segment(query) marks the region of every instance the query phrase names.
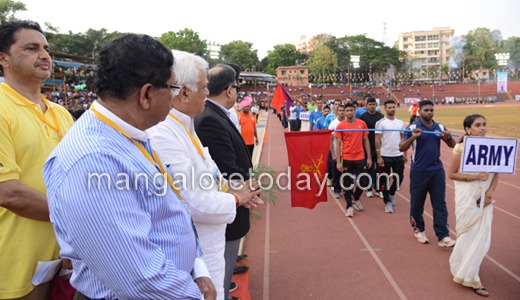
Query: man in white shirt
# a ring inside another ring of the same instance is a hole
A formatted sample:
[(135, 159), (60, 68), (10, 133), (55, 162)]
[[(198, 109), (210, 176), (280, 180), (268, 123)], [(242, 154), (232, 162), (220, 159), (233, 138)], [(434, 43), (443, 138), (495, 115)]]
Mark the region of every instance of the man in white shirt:
[[(388, 214), (393, 212), (393, 207), (396, 203), (394, 194), (401, 184), (404, 178), (404, 173), (405, 163), (407, 162), (406, 151), (404, 153), (399, 151), (399, 143), (405, 133), (394, 131), (375, 131), (375, 143), (377, 158), (377, 162), (383, 175), (376, 180), (376, 188), (379, 184), (383, 193), (385, 206), (385, 210)], [(376, 123), (376, 129), (405, 129), (405, 125), (403, 121), (395, 117), (396, 103), (392, 100), (386, 100), (384, 106), (387, 116)], [(392, 184), (389, 188), (390, 176), (394, 179)]]
[[(336, 140), (334, 137), (334, 132), (332, 132), (331, 138), (330, 149), (331, 157), (333, 162), (334, 162), (332, 170), (332, 176), (333, 174), (332, 182), (333, 190), (334, 188), (335, 198), (339, 199), (341, 196), (341, 191), (340, 178), (342, 174), (335, 166), (336, 166), (337, 159), (342, 159), (336, 153)], [(339, 104), (336, 109), (337, 118), (330, 123), (328, 129), (334, 131), (339, 123), (341, 123), (345, 119), (344, 106)]]
[[(182, 192), (186, 199), (188, 208), (191, 213), (201, 245), (204, 259), (217, 293), (217, 299), (224, 300), (224, 282), (225, 266), (224, 255), (226, 226), (235, 220), (237, 206), (256, 207), (256, 193), (249, 189), (243, 188), (239, 190), (228, 189), (228, 183), (222, 177), (207, 148), (202, 146), (195, 131), (193, 118), (204, 110), (205, 100), (208, 94), (208, 82), (206, 72), (209, 64), (199, 56), (179, 51), (174, 51), (174, 71), (176, 75), (176, 84), (181, 87), (179, 94), (174, 97), (173, 107), (165, 121), (147, 131), (151, 138), (152, 146), (162, 158), (165, 165), (175, 171), (174, 180), (178, 179), (177, 184), (180, 189), (188, 189)], [(205, 173), (214, 176), (203, 175)]]

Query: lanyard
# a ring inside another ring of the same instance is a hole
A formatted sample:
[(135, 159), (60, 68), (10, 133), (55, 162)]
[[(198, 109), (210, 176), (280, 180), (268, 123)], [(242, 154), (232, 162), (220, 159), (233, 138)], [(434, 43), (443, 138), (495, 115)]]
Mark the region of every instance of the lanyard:
[[(194, 138), (187, 128), (184, 125), (176, 116), (171, 113), (168, 114), (173, 118), (185, 129), (189, 136), (192, 142), (195, 146), (203, 159), (207, 167), (210, 168), (210, 165), (203, 154), (203, 152), (201, 146), (200, 140)], [(217, 168), (213, 176), (213, 179), (215, 179), (219, 187), (219, 191), (227, 192), (228, 188), (227, 184), (226, 184), (222, 182), (218, 179), (218, 175), (219, 169)]]
[(169, 117), (170, 116), (176, 120), (186, 131), (190, 138), (192, 142), (195, 146), (196, 147), (198, 152), (201, 156), (206, 163), (206, 158), (204, 157), (201, 145), (200, 140), (194, 138), (187, 128), (184, 125), (176, 116), (171, 113), (169, 113)]
[(238, 111), (236, 107), (236, 105), (233, 106), (234, 108), (238, 119), (240, 119), (240, 117)]
[(2, 89), (25, 104), (28, 108), (36, 114), (40, 119), (40, 120), (44, 122), (44, 126), (48, 126), (57, 132), (59, 137), (59, 141), (61, 141), (62, 137), (60, 126), (56, 116), (54, 112), (46, 98), (41, 94), (40, 95), (41, 99), (50, 111), (55, 125), (51, 124), (45, 117), (42, 112), (38, 111), (33, 105), (32, 103), (27, 100), (22, 96), (6, 84), (2, 84), (0, 87)]
[(120, 133), (131, 140), (135, 145), (150, 162), (154, 164), (157, 168), (166, 178), (168, 182), (177, 196), (178, 196), (180, 201), (184, 200), (184, 197), (180, 194), (180, 190), (176, 185), (173, 180), (165, 170), (161, 161), (152, 148), (153, 158), (151, 156), (149, 152), (145, 149), (143, 145), (142, 145), (133, 139), (115, 123), (101, 113), (95, 110), (93, 104), (90, 108), (91, 111), (93, 111), (94, 115), (102, 121)]

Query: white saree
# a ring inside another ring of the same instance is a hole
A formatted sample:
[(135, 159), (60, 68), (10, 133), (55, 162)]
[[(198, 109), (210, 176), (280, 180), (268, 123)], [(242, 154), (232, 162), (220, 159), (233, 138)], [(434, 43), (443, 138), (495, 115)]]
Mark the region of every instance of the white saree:
[[(476, 287), (481, 286), (479, 275), (479, 269), (482, 262), (490, 247), (491, 237), (491, 231), (493, 215), (493, 204), (489, 205), (483, 209), (483, 216), (479, 217), (479, 208), (476, 203), (482, 194), (482, 188), (486, 191), (489, 187), (493, 178), (493, 174), (490, 174), (488, 181), (473, 181), (469, 182), (454, 180), (455, 187), (456, 221), (457, 242), (450, 257), (450, 266), (454, 281), (468, 287)], [(458, 144), (454, 150), (454, 154), (462, 152), (462, 144)]]

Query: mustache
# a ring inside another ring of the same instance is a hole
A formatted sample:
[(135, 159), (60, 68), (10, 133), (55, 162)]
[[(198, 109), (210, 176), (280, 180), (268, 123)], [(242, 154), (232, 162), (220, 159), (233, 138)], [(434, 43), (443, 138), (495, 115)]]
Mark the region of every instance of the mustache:
[(46, 65), (50, 67), (50, 62), (44, 61), (40, 61), (42, 62), (38, 62), (35, 64), (35, 68), (36, 67), (43, 65)]

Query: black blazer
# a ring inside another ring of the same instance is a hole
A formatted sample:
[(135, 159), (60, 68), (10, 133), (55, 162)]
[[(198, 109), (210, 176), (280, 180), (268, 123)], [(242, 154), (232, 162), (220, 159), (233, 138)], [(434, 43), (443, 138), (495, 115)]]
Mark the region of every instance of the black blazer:
[[(194, 119), (194, 123), (196, 132), (203, 145), (208, 148), (213, 159), (226, 179), (231, 175), (235, 173), (241, 174), (245, 180), (250, 179), (249, 169), (252, 169), (252, 159), (245, 143), (239, 131), (223, 110), (210, 101), (206, 101), (205, 108), (203, 112), (197, 115)], [(226, 232), (226, 241), (236, 240), (246, 235), (250, 228), (249, 209), (241, 206), (237, 208), (237, 214), (233, 223), (227, 225)], [(239, 177), (233, 175), (233, 179), (238, 179)]]

